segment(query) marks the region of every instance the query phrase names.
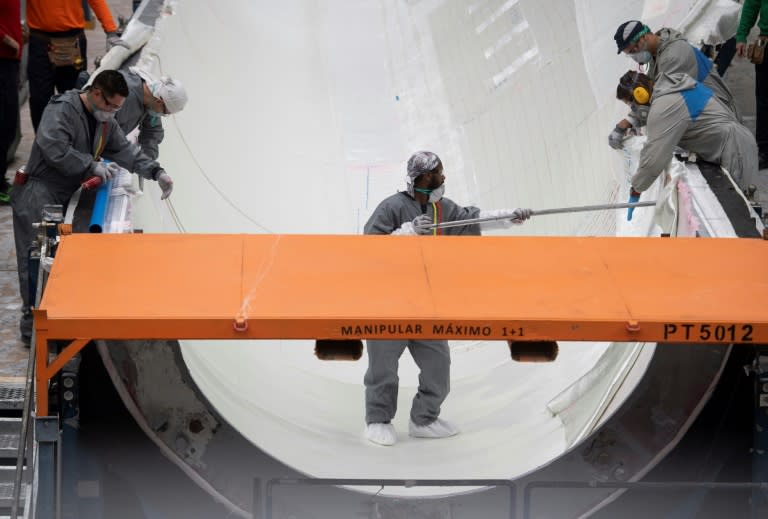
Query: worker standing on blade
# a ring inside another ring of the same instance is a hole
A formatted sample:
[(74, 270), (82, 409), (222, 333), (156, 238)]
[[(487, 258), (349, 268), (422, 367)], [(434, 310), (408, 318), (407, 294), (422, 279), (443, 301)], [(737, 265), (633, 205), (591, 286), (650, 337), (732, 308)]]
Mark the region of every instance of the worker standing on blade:
[(23, 340), (28, 344), (32, 331), (31, 302), (29, 292), (28, 254), (35, 235), (33, 223), (40, 221), (43, 207), (47, 204), (58, 204), (65, 206), (84, 180), (95, 175), (106, 181), (114, 174), (114, 164), (107, 164), (99, 159), (103, 157), (145, 178), (157, 181), (161, 188), (163, 200), (171, 194), (174, 182), (158, 163), (142, 154), (138, 148), (128, 142), (114, 117), (128, 95), (128, 87), (123, 76), (115, 70), (106, 70), (97, 75), (92, 85), (84, 91), (72, 90), (53, 97), (44, 111), (31, 151), (25, 174), (16, 175), (11, 199), (20, 293), (23, 301), (20, 331)]
[[(654, 34), (648, 26), (637, 20), (632, 20), (619, 25), (614, 37), (619, 53), (624, 53), (641, 65), (648, 65), (647, 75), (654, 81), (658, 81), (661, 74), (673, 75), (679, 73), (684, 73), (709, 88), (735, 116), (740, 121), (739, 114), (732, 94), (709, 58), (702, 52), (688, 42), (680, 32), (670, 28), (663, 28)], [(630, 130), (636, 130), (646, 124), (647, 112), (643, 110), (642, 105), (631, 105), (629, 115), (618, 123), (609, 136), (609, 145), (615, 149), (621, 149), (623, 140)]]
[(161, 117), (180, 112), (185, 106), (188, 99), (187, 93), (182, 83), (169, 77), (155, 78), (148, 73), (136, 67), (132, 67), (127, 71), (121, 71), (129, 87), (129, 94), (122, 107), (116, 114), (116, 119), (122, 130), (127, 135), (136, 128), (139, 128), (138, 142), (143, 153), (153, 160), (157, 160), (159, 153), (158, 148), (164, 137), (164, 130), (161, 121)]
[[(364, 379), (366, 410), (366, 438), (376, 444), (388, 446), (396, 443), (397, 435), (392, 420), (396, 414), (398, 389), (398, 361), (404, 350), (408, 348), (420, 370), (418, 391), (413, 400), (409, 423), (409, 436), (425, 438), (444, 438), (460, 433), (453, 424), (439, 418), (441, 405), (449, 393), (450, 383), (450, 356), (448, 342), (444, 340), (412, 340), (367, 340), (367, 349), (369, 365)], [(421, 150), (410, 157), (407, 167), (407, 190), (388, 197), (379, 204), (365, 225), (364, 234), (421, 235), (479, 235), (481, 229), (504, 228), (521, 223), (531, 217), (531, 209), (483, 211), (475, 207), (463, 207), (443, 196), (445, 178), (441, 161), (435, 153)], [(426, 227), (436, 224), (479, 217), (507, 217), (492, 222), (442, 229), (430, 229)]]
[[(676, 145), (696, 154), (702, 160), (720, 165), (727, 170), (739, 186), (746, 191), (750, 184), (757, 187), (759, 200), (766, 201), (766, 181), (758, 176), (757, 145), (750, 131), (739, 122), (733, 113), (707, 86), (685, 74), (662, 74), (655, 84), (647, 75), (629, 70), (620, 80), (617, 90), (617, 99), (629, 104), (634, 103), (649, 105), (647, 125), (647, 141), (642, 149), (638, 169), (631, 179), (630, 202), (637, 202), (642, 191), (648, 189), (670, 162)], [(634, 209), (630, 208), (627, 215), (630, 220)]]

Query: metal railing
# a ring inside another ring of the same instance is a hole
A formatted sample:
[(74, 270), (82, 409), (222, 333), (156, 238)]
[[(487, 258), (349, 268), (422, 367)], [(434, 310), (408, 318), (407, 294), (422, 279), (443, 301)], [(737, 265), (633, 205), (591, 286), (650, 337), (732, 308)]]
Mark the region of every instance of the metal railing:
[(763, 490), (768, 491), (768, 482), (710, 482), (676, 481), (655, 482), (651, 481), (629, 482), (567, 481), (534, 481), (525, 485), (523, 492), (523, 519), (529, 519), (531, 515), (532, 495), (533, 491), (539, 489), (604, 489), (627, 490), (676, 490), (680, 489), (733, 490)]
[[(265, 519), (273, 519), (273, 493), (276, 486), (358, 486), (403, 487), (407, 488), (420, 486), (425, 487), (509, 487), (509, 518), (514, 519), (516, 506), (516, 486), (511, 480), (499, 479), (468, 479), (464, 480), (430, 479), (356, 479), (334, 478), (276, 478), (268, 481), (265, 490)], [(261, 506), (260, 480), (254, 480), (253, 517), (258, 519)]]

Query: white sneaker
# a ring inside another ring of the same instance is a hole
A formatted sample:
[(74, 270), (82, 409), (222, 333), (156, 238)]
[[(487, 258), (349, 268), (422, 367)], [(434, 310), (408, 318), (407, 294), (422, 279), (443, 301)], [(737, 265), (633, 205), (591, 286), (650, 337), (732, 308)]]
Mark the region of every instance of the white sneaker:
[(435, 421), (427, 425), (419, 426), (409, 419), (409, 435), (413, 437), (422, 438), (431, 438), (436, 439), (450, 437), (459, 434), (460, 430), (450, 422), (437, 418)]
[(389, 424), (381, 423), (372, 423), (367, 425), (365, 432), (365, 437), (373, 443), (384, 446), (391, 446), (395, 444), (397, 440), (397, 434), (394, 425), (390, 423)]

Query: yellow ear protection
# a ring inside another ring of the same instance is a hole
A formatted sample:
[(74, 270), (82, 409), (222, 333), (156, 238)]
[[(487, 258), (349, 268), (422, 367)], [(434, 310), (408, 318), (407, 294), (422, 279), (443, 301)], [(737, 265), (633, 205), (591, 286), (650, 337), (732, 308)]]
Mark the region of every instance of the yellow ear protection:
[(641, 86), (636, 86), (632, 91), (635, 101), (640, 104), (648, 104), (650, 99), (650, 93), (645, 87)]
[(638, 104), (645, 105), (649, 104), (652, 90), (640, 84), (640, 73), (630, 71), (620, 79), (620, 87), (625, 92), (631, 92), (632, 97), (632, 101)]

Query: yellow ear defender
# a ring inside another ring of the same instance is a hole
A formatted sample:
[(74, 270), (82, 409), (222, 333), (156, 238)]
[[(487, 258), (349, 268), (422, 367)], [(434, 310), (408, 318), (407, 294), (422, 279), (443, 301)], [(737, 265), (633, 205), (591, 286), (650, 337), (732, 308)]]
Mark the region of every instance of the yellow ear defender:
[(641, 86), (638, 86), (633, 89), (633, 96), (636, 102), (640, 104), (648, 104), (650, 99), (650, 92), (646, 88)]

